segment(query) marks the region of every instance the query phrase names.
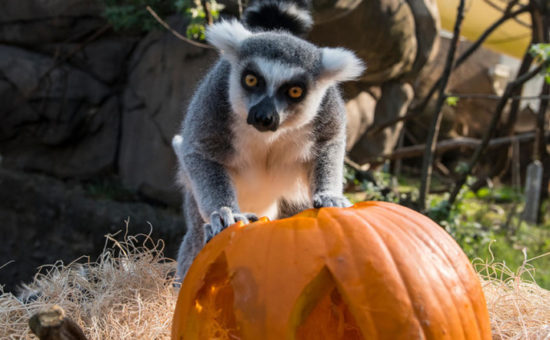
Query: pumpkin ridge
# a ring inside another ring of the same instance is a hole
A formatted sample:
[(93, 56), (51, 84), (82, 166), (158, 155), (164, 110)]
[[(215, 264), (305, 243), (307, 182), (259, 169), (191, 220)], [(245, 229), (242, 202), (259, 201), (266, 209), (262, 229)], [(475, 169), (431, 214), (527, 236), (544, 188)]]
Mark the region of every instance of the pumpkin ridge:
[[(417, 310), (414, 306), (413, 299), (409, 285), (406, 283), (399, 270), (399, 266), (398, 266), (393, 254), (385, 242), (380, 242), (381, 244), (389, 255), (388, 257), (393, 267), (397, 273), (397, 277), (398, 277), (402, 285), (405, 289), (407, 293), (408, 300), (415, 317), (415, 319), (419, 327), (422, 331), (422, 335), (424, 339), (429, 339), (432, 338), (427, 336), (426, 331), (422, 322), (421, 323), (421, 318), (418, 314)], [(384, 241), (384, 238), (380, 234), (376, 227), (371, 224), (371, 219), (364, 221), (367, 226), (375, 233), (380, 240)]]
[[(471, 287), (468, 287), (467, 283), (463, 282), (466, 275), (459, 275), (459, 279), (462, 286), (468, 298), (473, 309), (474, 317), (475, 318), (478, 331), (478, 334), (483, 334), (483, 327), (480, 323), (479, 313), (475, 310), (477, 305), (472, 299), (471, 294)], [(452, 236), (440, 226), (438, 225), (440, 228), (438, 229), (440, 234), (443, 234), (447, 239), (452, 240), (453, 244), (460, 249), (460, 255), (465, 258), (468, 263), (470, 263), (470, 261), (463, 252)], [(441, 252), (449, 262), (454, 269), (459, 273), (459, 269), (456, 265), (457, 261), (454, 261), (450, 258), (448, 253), (443, 249), (441, 244), (436, 243)], [(478, 281), (478, 277), (471, 265), (466, 268), (471, 277), (475, 277)], [(486, 307), (485, 308), (485, 314), (488, 314), (486, 302), (483, 292), (480, 287), (479, 292), (481, 293), (481, 297), (483, 301), (482, 306)], [(429, 234), (422, 224), (420, 229), (421, 229), (424, 234), (429, 236)], [(395, 212), (401, 216), (405, 217), (397, 211), (394, 211), (398, 209), (391, 209)], [(431, 221), (429, 222), (436, 223), (427, 217), (423, 216)]]
[[(428, 250), (435, 250), (423, 239), (411, 231), (411, 228), (406, 228), (401, 226), (392, 219), (387, 218), (386, 214), (377, 214), (377, 217), (386, 223), (392, 225), (392, 229), (399, 230), (402, 234), (403, 237), (407, 237), (412, 243), (424, 245)], [(461, 321), (462, 339), (468, 339), (466, 332), (463, 326), (466, 323), (461, 313), (456, 309), (457, 302), (453, 294), (450, 294), (453, 302), (452, 307), (454, 309), (454, 313)], [(447, 280), (443, 279), (442, 275), (437, 266), (434, 265), (435, 269), (434, 271), (439, 279), (450, 292), (450, 288), (447, 284)], [(430, 282), (429, 286), (440, 305), (441, 305), (441, 295), (436, 293), (437, 291)], [(416, 230), (422, 230), (408, 220), (403, 219), (401, 222), (408, 224), (408, 227), (412, 227)], [(461, 285), (462, 289), (465, 293), (467, 292), (463, 286), (462, 288), (462, 282), (459, 275), (455, 272), (456, 281)], [(449, 264), (448, 258), (445, 256), (446, 264)], [(473, 310), (472, 302), (469, 299), (469, 302)]]
[[(351, 214), (345, 218), (352, 218), (356, 220), (361, 224), (370, 229), (372, 233), (376, 239), (376, 243), (383, 249), (385, 254), (384, 256), (391, 263), (393, 275), (396, 277), (395, 281), (400, 283), (399, 284), (403, 287), (407, 293), (407, 300), (410, 307), (413, 311), (417, 325), (417, 328), (421, 329), (423, 334), (424, 338), (426, 338), (426, 334), (424, 329), (419, 321), (420, 319), (417, 314), (414, 308), (413, 300), (411, 296), (410, 290), (408, 286), (405, 282), (401, 274), (393, 256), (386, 243), (376, 228), (372, 225), (370, 220), (361, 219), (355, 214)], [(368, 319), (374, 320), (375, 318), (369, 312), (370, 318)], [(356, 265), (355, 268), (361, 268)], [(378, 334), (378, 329), (375, 327), (375, 328)], [(369, 205), (370, 206), (377, 206), (375, 205)], [(334, 220), (338, 220), (337, 218)]]
[[(472, 299), (469, 292), (464, 282), (462, 274), (457, 276), (462, 288), (466, 294), (464, 294), (467, 298), (469, 302), (472, 309), (472, 313), (478, 330), (477, 334), (482, 334), (484, 333), (476, 312), (476, 304)], [(451, 259), (448, 254), (443, 248), (440, 242), (433, 242), (436, 244), (437, 248), (447, 262), (454, 269), (457, 274), (460, 272), (455, 264), (456, 262)], [(440, 226), (432, 220), (426, 217), (432, 223), (436, 224), (441, 230), (440, 234), (445, 234), (445, 242), (447, 242), (450, 238), (457, 247), (456, 241)], [(397, 209), (390, 209), (394, 207), (386, 207), (394, 214), (400, 216), (403, 220), (408, 221), (408, 216), (407, 216)], [(424, 236), (430, 236), (426, 229), (421, 226), (418, 228), (419, 232), (422, 232)], [(485, 298), (482, 292), (483, 304), (487, 305), (486, 304)], [(471, 272), (470, 267), (469, 269), (470, 273), (477, 278), (477, 274)], [(429, 248), (434, 249), (433, 246)]]
[[(345, 302), (348, 306), (350, 313), (356, 321), (358, 319), (354, 312), (353, 304), (350, 303), (350, 298), (347, 293), (347, 291), (341, 284), (337, 278), (338, 276), (334, 274), (329, 265), (326, 264), (327, 268), (334, 279), (335, 284), (337, 288)], [(377, 328), (373, 325), (375, 325), (374, 318), (369, 308), (368, 317), (365, 318), (368, 319), (368, 325), (364, 326), (370, 328), (371, 333), (378, 333)], [(320, 214), (319, 218), (325, 218), (328, 220), (335, 221), (339, 222), (338, 218), (333, 216), (334, 215), (328, 212), (331, 211), (326, 209), (320, 209), (324, 212), (322, 215)], [(341, 237), (342, 241), (346, 244), (342, 246), (345, 249), (351, 249), (349, 242), (347, 237)], [(352, 218), (357, 220), (359, 224), (364, 224), (365, 221), (358, 219), (356, 215), (350, 214), (347, 218)], [(351, 261), (353, 261), (353, 268), (360, 268), (357, 264), (354, 257), (351, 257)], [(331, 223), (328, 225), (336, 225), (340, 226), (340, 223)], [(328, 236), (325, 232), (323, 235), (325, 240)], [(363, 330), (361, 333), (365, 339)], [(325, 241), (325, 245), (327, 242)]]

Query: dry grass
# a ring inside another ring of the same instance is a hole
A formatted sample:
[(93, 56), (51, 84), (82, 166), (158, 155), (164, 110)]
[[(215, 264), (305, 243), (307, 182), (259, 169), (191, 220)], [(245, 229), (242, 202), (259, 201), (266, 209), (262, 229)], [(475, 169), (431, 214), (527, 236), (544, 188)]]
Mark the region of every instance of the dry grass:
[[(31, 302), (25, 304), (10, 293), (0, 294), (0, 339), (36, 339), (30, 333), (27, 322), (32, 314), (54, 304), (60, 305), (66, 312), (68, 316), (81, 326), (89, 339), (169, 339), (171, 319), (177, 297), (171, 279), (175, 266), (174, 261), (162, 257), (163, 242), (155, 243), (148, 235), (124, 236), (122, 241), (117, 241), (113, 235), (107, 235), (107, 245), (97, 261), (83, 263), (82, 259), (65, 266), (60, 263), (42, 268), (32, 284), (28, 285), (25, 290), (27, 296), (31, 296)], [(34, 292), (43, 292), (34, 297)]]
[[(31, 315), (46, 307), (55, 304), (62, 306), (70, 317), (82, 327), (89, 339), (169, 339), (171, 319), (175, 305), (176, 295), (171, 279), (175, 266), (173, 261), (162, 257), (163, 242), (156, 243), (147, 235), (129, 236), (125, 234), (119, 242), (110, 234), (106, 246), (97, 262), (80, 261), (65, 265), (60, 263), (42, 268), (26, 291), (32, 296), (34, 292), (43, 292), (27, 303), (23, 303), (10, 293), (0, 293), (0, 339), (34, 339), (28, 329), (27, 322)], [(550, 339), (550, 292), (539, 287), (529, 278), (534, 269), (527, 259), (517, 272), (512, 272), (504, 264), (492, 261), (473, 261), (480, 274), (488, 305), (495, 339)]]
[(550, 255), (550, 252), (528, 260), (525, 249), (524, 251), (524, 262), (515, 272), (509, 269), (504, 263), (494, 262), (494, 258), (487, 261), (476, 260), (473, 264), (480, 276), (487, 303), (490, 316), (493, 335), (493, 339), (527, 339), (546, 340), (550, 339), (550, 291), (543, 289), (536, 284), (533, 277), (535, 269), (530, 262), (541, 257)]

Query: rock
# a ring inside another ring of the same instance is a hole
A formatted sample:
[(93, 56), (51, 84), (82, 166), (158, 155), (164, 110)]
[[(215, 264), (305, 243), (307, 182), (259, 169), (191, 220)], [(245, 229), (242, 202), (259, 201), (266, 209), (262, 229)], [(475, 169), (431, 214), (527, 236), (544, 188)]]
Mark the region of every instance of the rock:
[(349, 151), (357, 142), (365, 132), (369, 126), (373, 125), (376, 102), (377, 98), (367, 91), (362, 91), (346, 102), (347, 120), (347, 131), (346, 150)]
[(173, 205), (178, 205), (181, 200), (180, 194), (175, 184), (176, 159), (171, 147), (171, 139), (181, 126), (184, 108), (194, 91), (197, 81), (201, 79), (208, 68), (214, 61), (217, 55), (214, 50), (204, 49), (190, 45), (175, 38), (170, 33), (154, 32), (141, 41), (130, 61), (128, 83), (124, 92), (123, 107), (122, 136), (119, 163), (120, 176), (128, 187), (156, 200)]
[[(89, 74), (104, 84), (112, 86), (117, 82), (125, 82), (128, 59), (138, 42), (138, 37), (107, 35), (101, 36), (101, 38), (86, 45), (71, 57), (70, 64), (81, 70), (85, 70)], [(49, 44), (42, 47), (43, 52), (53, 55), (67, 55), (82, 45), (75, 43), (64, 43), (62, 44)], [(117, 90), (116, 86), (110, 91)]]
[(122, 202), (105, 199), (96, 199), (91, 196), (91, 189), (86, 190), (80, 185), (65, 183), (56, 179), (40, 175), (32, 175), (0, 168), (0, 238), (4, 241), (0, 251), (0, 266), (4, 265), (0, 270), (0, 285), (5, 285), (6, 291), (12, 291), (19, 283), (31, 281), (37, 267), (46, 264), (52, 264), (59, 260), (68, 263), (84, 255), (90, 256), (92, 261), (100, 254), (105, 243), (104, 235), (126, 229), (125, 220), (129, 220), (128, 227), (129, 236), (152, 231), (153, 239), (162, 239), (166, 242), (165, 255), (169, 257), (175, 257), (185, 228), (181, 217), (175, 212), (139, 202)]
[(405, 2), (398, 0), (370, 1), (344, 0), (319, 0), (313, 2), (316, 24), (310, 36), (311, 40), (319, 45), (342, 46), (351, 49), (367, 63), (367, 70), (356, 87), (365, 87), (382, 86), (382, 92), (395, 93), (400, 99), (393, 103), (390, 95), (382, 94), (384, 101), (374, 105), (373, 98), (367, 92), (355, 91), (346, 91), (350, 100), (347, 105), (348, 113), (348, 133), (347, 148), (352, 158), (360, 163), (374, 159), (382, 153), (391, 151), (395, 147), (403, 125), (398, 124), (375, 135), (363, 135), (365, 131), (374, 129), (380, 124), (398, 116), (405, 114), (413, 94), (412, 87), (406, 83), (416, 82), (422, 69), (436, 57), (439, 46), (439, 17), (435, 0), (409, 0)]
[(39, 171), (61, 177), (88, 177), (114, 169), (119, 135), (120, 115), (117, 97), (110, 96), (110, 89), (90, 75), (74, 67), (64, 64), (52, 70), (48, 75), (44, 76), (55, 62), (52, 58), (14, 47), (0, 45), (0, 72), (5, 76), (0, 82), (0, 97), (3, 101), (2, 110), (2, 123), (0, 127), (0, 152), (4, 156), (3, 164), (8, 167), (26, 170)]
[[(0, 54), (2, 57), (0, 60), (0, 69), (6, 80), (13, 84), (18, 92), (26, 96), (25, 99), (36, 100), (40, 100), (48, 98), (66, 101), (85, 99), (92, 104), (98, 104), (107, 97), (110, 91), (106, 86), (83, 71), (67, 64), (63, 64), (52, 69), (52, 66), (56, 64), (56, 59), (19, 48), (5, 45), (0, 45)], [(51, 73), (44, 77), (45, 73), (51, 68)]]
[[(411, 85), (397, 82), (387, 82), (381, 87), (382, 92), (380, 98), (377, 102), (374, 116), (374, 120), (371, 127), (375, 128), (385, 122), (401, 116), (405, 115), (408, 107), (414, 96), (413, 90)], [(391, 152), (397, 144), (403, 123), (401, 122), (372, 135), (365, 133), (352, 148), (348, 154), (351, 159), (359, 164), (363, 164), (367, 162), (375, 163), (376, 156)]]
[(439, 51), (440, 37), (439, 39), (440, 25), (439, 14), (436, 0), (425, 0), (421, 1), (415, 0), (406, 0), (414, 17), (415, 27), (415, 33), (417, 44), (417, 54), (411, 71), (406, 76), (407, 79), (414, 82), (425, 66), (433, 61), (437, 56)]
[[(309, 37), (315, 43), (322, 46), (342, 46), (355, 51), (357, 55), (367, 63), (367, 70), (361, 79), (366, 82), (379, 84), (388, 80), (399, 77), (411, 71), (417, 54), (417, 42), (415, 36), (415, 21), (410, 6), (402, 1), (398, 0), (387, 0), (383, 1), (363, 1), (346, 15), (332, 21), (315, 25)], [(353, 32), (360, 32), (360, 34), (353, 34)]]
[(338, 19), (348, 14), (361, 4), (362, 0), (312, 0), (313, 13), (313, 17), (315, 24), (320, 24), (330, 22), (334, 20)]
[(0, 23), (7, 23), (19, 21), (25, 21), (63, 17), (87, 16), (92, 15), (99, 15), (101, 6), (99, 1), (81, 0), (20, 0), (14, 1), (8, 0), (2, 2), (2, 11), (0, 11)]
[[(500, 58), (498, 54), (484, 48), (480, 48), (463, 64), (452, 73), (447, 88), (447, 93), (470, 94), (474, 93), (492, 95), (496, 94), (495, 84), (491, 72), (492, 68), (499, 63)], [(455, 107), (444, 106), (443, 125), (452, 125), (447, 131), (453, 134), (466, 137), (481, 138), (490, 121), (497, 103), (496, 100), (472, 98), (461, 98)], [(423, 99), (429, 89), (442, 74), (448, 49), (449, 39), (441, 39), (441, 50), (433, 62), (425, 68), (415, 85), (416, 97)], [(427, 125), (422, 122), (428, 121), (433, 113), (433, 107), (429, 106), (423, 116), (409, 124), (412, 133), (417, 137), (419, 142), (423, 142), (426, 135)], [(461, 55), (472, 43), (462, 40), (458, 45), (457, 56)], [(441, 131), (440, 135), (445, 137), (445, 131)], [(435, 102), (435, 96), (431, 101)]]
[(44, 44), (51, 43), (63, 43), (69, 41), (79, 41), (84, 37), (88, 36), (106, 24), (104, 19), (97, 17), (89, 17), (62, 17), (47, 19), (40, 19), (29, 21), (19, 21), (0, 23), (0, 40), (5, 44), (10, 44), (20, 46), (24, 46), (36, 49), (42, 48)]

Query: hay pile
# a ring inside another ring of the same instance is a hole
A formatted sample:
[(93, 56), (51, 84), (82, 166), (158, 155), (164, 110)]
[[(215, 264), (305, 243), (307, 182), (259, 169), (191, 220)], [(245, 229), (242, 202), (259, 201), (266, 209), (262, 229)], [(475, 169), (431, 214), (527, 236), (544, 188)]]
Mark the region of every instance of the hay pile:
[[(27, 303), (22, 302), (10, 293), (3, 293), (0, 287), (0, 339), (35, 339), (30, 333), (27, 322), (32, 314), (54, 304), (62, 306), (69, 317), (82, 327), (89, 339), (169, 339), (171, 319), (177, 296), (172, 284), (172, 278), (175, 265), (173, 261), (162, 257), (163, 242), (155, 243), (148, 235), (124, 236), (122, 241), (117, 241), (114, 236), (108, 235), (108, 245), (97, 261), (84, 263), (80, 260), (68, 265), (58, 264), (42, 268), (32, 284), (26, 287)], [(481, 276), (491, 318), (494, 339), (550, 339), (550, 293), (529, 280), (524, 280), (533, 270), (527, 259), (518, 272), (512, 272), (502, 263), (475, 261), (474, 264)], [(32, 292), (44, 292), (37, 295)]]
[(489, 261), (483, 261), (477, 260), (473, 263), (480, 276), (489, 311), (493, 335), (493, 339), (522, 339), (545, 340), (550, 339), (550, 291), (543, 289), (536, 284), (533, 277), (535, 269), (529, 262), (541, 257), (550, 255), (550, 253), (544, 254), (531, 259), (527, 259), (526, 250), (524, 249), (524, 262), (515, 272), (509, 269), (504, 263), (494, 262), (494, 258)]
[[(88, 339), (170, 339), (171, 320), (177, 296), (171, 280), (175, 267), (174, 261), (164, 258), (162, 253), (163, 245), (162, 241), (155, 243), (148, 235), (124, 236), (122, 241), (117, 241), (113, 235), (108, 235), (106, 247), (96, 262), (83, 263), (82, 258), (66, 266), (60, 263), (42, 268), (35, 278), (33, 283), (25, 287), (25, 298), (29, 303), (23, 303), (12, 294), (0, 292), (0, 339), (36, 339), (30, 332), (27, 321), (34, 313), (54, 304), (60, 305), (69, 317), (83, 329)], [(43, 292), (36, 296), (35, 292)]]

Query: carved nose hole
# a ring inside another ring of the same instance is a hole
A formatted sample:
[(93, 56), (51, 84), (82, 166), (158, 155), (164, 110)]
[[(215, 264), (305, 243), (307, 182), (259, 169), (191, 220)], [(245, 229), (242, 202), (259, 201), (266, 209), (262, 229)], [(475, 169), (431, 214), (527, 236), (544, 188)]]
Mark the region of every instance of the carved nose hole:
[(327, 268), (323, 268), (313, 281), (305, 288), (293, 313), (298, 323), (295, 333), (295, 339), (299, 340), (316, 339), (353, 340), (365, 340), (355, 320), (343, 298), (338, 290), (333, 277)]

